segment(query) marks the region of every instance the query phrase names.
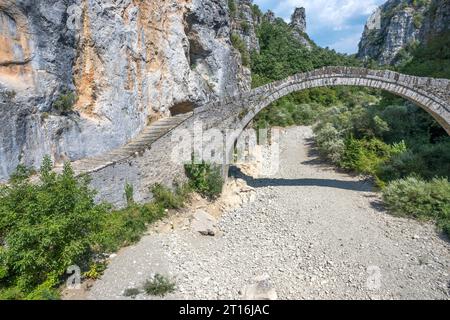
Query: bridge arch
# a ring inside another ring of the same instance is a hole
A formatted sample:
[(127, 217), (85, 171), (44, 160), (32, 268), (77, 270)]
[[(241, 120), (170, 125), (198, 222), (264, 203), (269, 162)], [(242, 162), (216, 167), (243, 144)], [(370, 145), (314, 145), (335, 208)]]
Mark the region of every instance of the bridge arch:
[(256, 115), (273, 102), (287, 95), (295, 92), (319, 87), (342, 86), (357, 86), (381, 89), (406, 99), (416, 104), (432, 115), (450, 136), (450, 80), (419, 77), (402, 74), (387, 70), (371, 70), (362, 68), (342, 67), (328, 67), (295, 75), (284, 80), (275, 82), (255, 89), (246, 95), (238, 97), (243, 102), (235, 101), (234, 105), (242, 105), (237, 108), (240, 116), (234, 129), (243, 130)]
[(163, 119), (148, 127), (137, 137), (125, 146), (97, 157), (77, 161), (72, 164), (76, 175), (89, 174), (92, 179), (91, 185), (99, 192), (97, 198), (120, 206), (125, 205), (123, 191), (125, 182), (133, 184), (137, 202), (143, 202), (149, 199), (148, 187), (156, 183), (170, 184), (176, 177), (184, 178), (185, 172), (184, 164), (173, 160), (173, 149), (180, 146), (179, 137), (192, 136), (195, 143), (196, 132), (205, 132), (210, 129), (219, 130), (223, 135), (223, 140), (215, 136), (211, 141), (202, 141), (209, 151), (226, 152), (223, 167), (225, 176), (231, 158), (234, 144), (250, 121), (263, 109), (276, 100), (290, 93), (316, 87), (342, 85), (371, 87), (385, 90), (406, 98), (422, 107), (428, 112), (450, 133), (450, 80), (415, 77), (384, 70), (376, 71), (359, 68), (337, 67), (329, 67), (290, 77), (284, 80), (275, 82), (235, 96), (214, 101), (187, 113), (181, 113), (172, 117)]

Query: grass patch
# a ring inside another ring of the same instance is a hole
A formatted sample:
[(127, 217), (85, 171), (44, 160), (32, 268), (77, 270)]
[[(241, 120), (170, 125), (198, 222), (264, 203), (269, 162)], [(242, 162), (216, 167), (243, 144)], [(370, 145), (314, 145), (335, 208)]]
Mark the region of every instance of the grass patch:
[(171, 209), (179, 209), (183, 207), (191, 190), (189, 185), (177, 185), (174, 192), (160, 184), (155, 184), (151, 189), (151, 191), (154, 196), (157, 203), (161, 204), (164, 208)]
[(144, 285), (144, 290), (146, 294), (154, 296), (158, 296), (162, 297), (166, 296), (166, 295), (174, 292), (176, 287), (176, 284), (166, 277), (160, 274), (156, 274), (154, 278), (152, 280), (148, 280)]

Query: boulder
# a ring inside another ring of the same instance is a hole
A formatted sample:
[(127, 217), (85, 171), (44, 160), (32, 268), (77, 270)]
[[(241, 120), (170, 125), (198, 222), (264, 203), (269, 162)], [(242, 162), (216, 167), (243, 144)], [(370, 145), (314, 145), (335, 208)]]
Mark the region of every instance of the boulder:
[(208, 213), (207, 212), (202, 210), (198, 210), (193, 216), (193, 220), (191, 224), (191, 228), (193, 232), (198, 233), (205, 236), (214, 236), (217, 234), (217, 230), (216, 223), (217, 225), (217, 220)]
[(253, 283), (245, 287), (243, 291), (243, 300), (277, 300), (278, 296), (275, 290), (272, 286), (270, 280), (270, 275), (264, 275), (255, 278)]

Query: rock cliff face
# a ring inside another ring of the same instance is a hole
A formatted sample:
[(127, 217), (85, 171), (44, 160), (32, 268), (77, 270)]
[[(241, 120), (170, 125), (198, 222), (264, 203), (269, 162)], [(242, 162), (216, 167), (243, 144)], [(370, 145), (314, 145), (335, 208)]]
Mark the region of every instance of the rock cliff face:
[[(264, 16), (251, 0), (176, 0), (154, 1), (126, 0), (0, 0), (0, 127), (0, 182), (4, 182), (20, 163), (28, 167), (39, 167), (44, 155), (50, 155), (55, 162), (72, 161), (101, 154), (124, 145), (139, 134), (145, 126), (161, 118), (187, 112), (215, 98), (233, 95), (250, 89), (251, 81), (250, 68), (242, 66), (242, 47), (234, 48), (231, 39), (236, 33), (243, 41), (248, 52), (260, 50), (256, 29)], [(305, 37), (306, 22), (304, 9), (297, 9), (292, 18), (292, 28), (302, 45), (310, 44)], [(265, 18), (275, 21), (275, 15), (269, 12)]]
[(256, 33), (256, 28), (260, 21), (260, 17), (253, 8), (253, 0), (236, 0), (237, 9), (232, 17), (233, 27), (233, 31), (236, 32), (245, 43), (248, 51), (250, 52), (254, 51), (259, 52), (260, 48), (258, 39)]
[(270, 10), (268, 10), (264, 15), (264, 17), (262, 17), (268, 21), (268, 22), (273, 23), (275, 22), (276, 18), (275, 13)]
[(302, 8), (296, 8), (294, 12), (291, 17), (291, 21), (290, 25), (292, 28), (294, 37), (298, 40), (301, 45), (305, 46), (309, 49), (312, 49), (311, 41), (306, 38), (306, 31), (307, 27), (306, 20), (306, 13), (305, 8), (301, 7)]
[[(0, 0), (0, 122), (0, 180), (5, 180), (19, 163), (34, 167), (39, 166), (43, 156), (49, 153), (56, 162), (78, 159), (99, 154), (122, 145), (138, 134), (146, 125), (159, 118), (189, 110), (215, 97), (230, 95), (249, 88), (250, 73), (242, 67), (239, 55), (229, 42), (232, 26), (227, 0), (169, 0), (165, 1), (115, 0)], [(55, 102), (65, 101), (70, 92), (78, 97), (71, 111), (62, 112), (55, 109)]]
[(450, 2), (446, 0), (389, 0), (375, 12), (366, 25), (363, 36), (359, 45), (359, 50), (358, 57), (364, 59), (373, 59), (382, 64), (395, 64), (398, 54), (409, 45), (415, 42), (420, 43), (426, 42), (429, 38), (446, 31), (450, 31)]

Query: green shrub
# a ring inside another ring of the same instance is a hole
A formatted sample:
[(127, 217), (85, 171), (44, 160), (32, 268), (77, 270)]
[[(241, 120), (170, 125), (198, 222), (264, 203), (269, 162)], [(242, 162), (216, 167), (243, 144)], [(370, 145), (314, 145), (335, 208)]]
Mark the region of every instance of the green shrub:
[(134, 188), (132, 184), (126, 183), (125, 188), (125, 195), (126, 201), (128, 206), (132, 206), (134, 203)]
[(404, 152), (395, 154), (381, 166), (378, 174), (382, 180), (389, 181), (404, 178), (413, 173), (425, 179), (431, 179), (436, 176), (446, 177), (450, 176), (450, 138), (446, 138), (432, 144), (428, 142), (422, 142), (419, 140), (408, 147), (408, 150)]
[(418, 13), (416, 13), (415, 15), (414, 13), (413, 20), (414, 26), (418, 29), (420, 29), (421, 28), (423, 23), (424, 17), (422, 14)]
[(238, 50), (241, 55), (242, 63), (242, 65), (246, 66), (250, 66), (250, 55), (248, 51), (245, 43), (238, 34), (232, 32), (231, 37), (231, 42), (233, 46), (236, 50)]
[(406, 151), (406, 147), (404, 143), (389, 145), (380, 140), (375, 138), (368, 140), (363, 139), (359, 140), (352, 137), (346, 140), (345, 147), (340, 164), (342, 168), (358, 171), (356, 172), (376, 176), (380, 166), (394, 155), (400, 154)]
[(18, 165), (16, 169), (12, 174), (10, 177), (10, 183), (11, 183), (15, 184), (21, 182), (19, 181), (24, 181), (30, 177), (32, 175), (36, 173), (36, 171), (23, 165)]
[(450, 219), (448, 218), (444, 219), (440, 219), (438, 222), (438, 225), (443, 231), (447, 236), (448, 237), (450, 237)]
[(315, 107), (310, 104), (299, 104), (301, 105), (296, 105), (296, 107), (292, 112), (292, 118), (296, 126), (297, 125), (312, 125), (316, 122), (318, 113), (317, 110), (321, 107), (317, 105)]
[(171, 209), (178, 209), (183, 207), (187, 197), (190, 192), (189, 186), (187, 185), (180, 186), (176, 186), (175, 192), (173, 192), (169, 189), (165, 187), (160, 184), (156, 184), (150, 189), (155, 198), (156, 202), (161, 204), (164, 208)]
[(344, 141), (339, 132), (332, 124), (328, 123), (323, 127), (315, 129), (316, 135), (316, 141), (319, 150), (321, 154), (336, 164), (340, 163), (342, 157), (345, 149), (345, 145)]
[(339, 105), (324, 111), (316, 118), (320, 121), (315, 127), (316, 141), (321, 153), (339, 166), (347, 169), (374, 176), (379, 186), (384, 187), (387, 182), (405, 177), (414, 174), (426, 179), (431, 179), (436, 176), (449, 177), (450, 173), (450, 139), (447, 134), (434, 120), (431, 116), (418, 107), (409, 104), (401, 99), (379, 94), (379, 98), (372, 100), (364, 95), (350, 99), (346, 105)]
[(59, 300), (60, 296), (59, 291), (54, 287), (58, 284), (55, 281), (51, 280), (46, 282), (45, 282), (36, 288), (29, 294), (24, 298), (27, 300)]
[(177, 285), (166, 277), (160, 274), (156, 274), (154, 278), (152, 280), (148, 280), (144, 285), (144, 290), (148, 295), (157, 296), (163, 297), (170, 293), (174, 293), (176, 286)]
[(236, 0), (228, 0), (228, 8), (229, 6), (230, 15), (235, 16), (235, 15), (237, 11), (237, 7), (235, 1)]
[(1, 186), (0, 191), (0, 243), (5, 244), (0, 249), (0, 283), (2, 287), (16, 287), (22, 292), (29, 293), (42, 284), (50, 282), (56, 284), (65, 273), (68, 266), (75, 264), (82, 266), (88, 262), (91, 249), (91, 236), (101, 229), (101, 222), (108, 211), (106, 205), (95, 205), (94, 200), (95, 192), (88, 187), (89, 182), (86, 178), (80, 179), (75, 178), (69, 163), (65, 165), (62, 174), (58, 175), (51, 172), (52, 166), (50, 159), (46, 156), (40, 171), (40, 183), (31, 184), (25, 180), (17, 179), (8, 186)]
[(191, 162), (193, 163), (185, 165), (186, 174), (190, 180), (190, 185), (193, 190), (197, 192), (210, 199), (216, 199), (222, 193), (224, 181), (219, 167), (215, 167), (210, 164), (203, 162), (198, 164), (193, 161)]
[(104, 263), (93, 263), (90, 267), (88, 271), (83, 274), (84, 276), (85, 277), (89, 279), (96, 280), (100, 278), (103, 274), (107, 267), (108, 266)]
[(262, 17), (263, 15), (262, 11), (261, 10), (257, 4), (253, 4), (251, 8), (252, 10), (252, 14), (254, 19), (258, 19)]
[(251, 27), (249, 23), (247, 21), (243, 21), (242, 23), (241, 21), (241, 28), (244, 33), (247, 34), (249, 33)]
[(377, 175), (384, 181), (390, 181), (400, 179), (406, 177), (412, 173), (416, 173), (422, 171), (422, 163), (417, 161), (418, 160), (415, 154), (410, 150), (396, 155), (395, 155), (388, 160), (384, 163), (380, 165)]
[(155, 222), (165, 217), (165, 209), (163, 205), (159, 203), (148, 203), (150, 204), (138, 205), (136, 204), (121, 210), (112, 211), (107, 215), (103, 217), (101, 223), (102, 223), (101, 230), (93, 235), (92, 245), (96, 252), (114, 252), (122, 247), (130, 245), (139, 241), (142, 235), (147, 229), (147, 225)]
[(450, 215), (450, 184), (448, 179), (440, 178), (435, 178), (428, 182), (416, 177), (408, 177), (408, 178), (391, 182), (383, 191), (383, 199), (388, 209), (395, 215), (411, 217), (423, 220), (427, 220), (432, 219), (437, 221), (439, 226), (449, 235)]
[(132, 201), (133, 195), (132, 188), (128, 185), (125, 192), (129, 206), (121, 210), (111, 210), (111, 205), (94, 203), (95, 191), (90, 189), (88, 177), (75, 177), (69, 163), (65, 164), (63, 172), (59, 175), (53, 172), (50, 158), (46, 157), (39, 172), (40, 182), (31, 184), (27, 179), (31, 172), (20, 165), (9, 185), (0, 187), (0, 299), (58, 299), (58, 293), (56, 289), (62, 281), (68, 267), (72, 265), (79, 265), (87, 277), (98, 278), (106, 267), (92, 260), (95, 255), (117, 251), (120, 247), (136, 243), (147, 229), (147, 225), (164, 217), (166, 208), (180, 207), (190, 189), (186, 187), (178, 188), (174, 195), (159, 186), (155, 202), (139, 205)]
[(66, 92), (64, 93), (63, 93), (54, 101), (53, 106), (57, 111), (64, 113), (72, 111), (73, 107), (77, 100), (77, 96), (72, 92)]

